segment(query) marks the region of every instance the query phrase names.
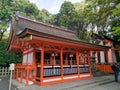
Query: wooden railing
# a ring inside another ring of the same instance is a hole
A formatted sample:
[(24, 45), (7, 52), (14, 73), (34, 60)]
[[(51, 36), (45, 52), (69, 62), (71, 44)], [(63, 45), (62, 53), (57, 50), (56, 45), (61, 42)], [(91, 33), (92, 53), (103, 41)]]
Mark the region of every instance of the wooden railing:
[(113, 71), (110, 65), (111, 64), (96, 64), (96, 68), (102, 72), (114, 73), (113, 72)]
[(8, 67), (0, 67), (0, 76), (5, 76), (10, 75), (10, 71)]
[[(35, 75), (34, 77), (33, 72), (35, 71), (35, 67), (31, 65), (27, 65), (17, 64), (15, 66), (14, 77), (13, 78), (17, 80), (20, 79), (20, 82), (21, 84), (24, 77), (26, 80), (26, 85), (28, 85), (28, 82), (31, 78), (31, 80), (34, 79)], [(30, 76), (30, 72), (32, 72), (31, 77)]]
[(84, 73), (89, 73), (90, 71), (89, 66), (83, 66), (85, 65), (78, 67), (80, 68), (80, 72), (81, 74)]

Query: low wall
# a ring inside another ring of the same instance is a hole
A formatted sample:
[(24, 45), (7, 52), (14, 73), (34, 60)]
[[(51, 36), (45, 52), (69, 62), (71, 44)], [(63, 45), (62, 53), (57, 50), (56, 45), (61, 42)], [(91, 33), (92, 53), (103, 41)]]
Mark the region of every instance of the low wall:
[(113, 71), (110, 65), (111, 64), (96, 64), (96, 68), (102, 72), (113, 73)]

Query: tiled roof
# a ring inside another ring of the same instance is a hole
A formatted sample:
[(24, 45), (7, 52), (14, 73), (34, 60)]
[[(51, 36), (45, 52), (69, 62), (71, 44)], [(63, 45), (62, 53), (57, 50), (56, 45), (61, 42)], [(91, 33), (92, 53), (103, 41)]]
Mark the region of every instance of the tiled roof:
[(41, 22), (30, 19), (19, 15), (14, 18), (18, 17), (17, 18), (17, 21), (15, 18), (14, 23), (14, 27), (15, 25), (14, 30), (14, 32), (17, 34), (24, 31), (26, 28), (33, 30), (37, 32), (38, 32), (51, 35), (64, 38), (74, 40), (79, 40), (77, 36), (75, 31), (71, 31), (66, 29), (63, 29), (59, 27), (48, 24)]
[(8, 44), (8, 46), (7, 50), (9, 50), (11, 42), (11, 38), (13, 38), (12, 36), (16, 35), (19, 39), (19, 37), (22, 38), (21, 36), (23, 36), (29, 34), (30, 32), (31, 31), (33, 35), (43, 38), (42, 36), (39, 35), (45, 35), (44, 37), (47, 37), (45, 38), (50, 39), (54, 41), (58, 41), (62, 43), (62, 42), (71, 44), (76, 45), (82, 48), (83, 47), (87, 49), (94, 50), (108, 50), (109, 47), (98, 45), (92, 44), (85, 42), (79, 41), (78, 36), (77, 38), (76, 32), (60, 28), (60, 27), (55, 26), (41, 22), (35, 21), (25, 17), (19, 15), (15, 16), (12, 20), (11, 27), (11, 32), (14, 34), (10, 35), (10, 36)]

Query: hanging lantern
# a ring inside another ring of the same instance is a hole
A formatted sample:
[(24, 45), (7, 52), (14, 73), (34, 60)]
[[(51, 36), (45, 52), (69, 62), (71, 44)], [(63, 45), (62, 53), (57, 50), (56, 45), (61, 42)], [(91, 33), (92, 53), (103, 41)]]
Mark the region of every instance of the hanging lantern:
[(73, 54), (70, 54), (69, 57), (73, 57)]
[(52, 53), (52, 57), (53, 56), (56, 54)]
[(55, 56), (58, 56), (58, 53), (55, 53)]

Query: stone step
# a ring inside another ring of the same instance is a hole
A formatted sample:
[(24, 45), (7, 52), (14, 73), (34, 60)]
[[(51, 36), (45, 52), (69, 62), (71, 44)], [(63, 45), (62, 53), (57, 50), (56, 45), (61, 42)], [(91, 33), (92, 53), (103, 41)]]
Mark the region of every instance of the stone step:
[(109, 73), (105, 72), (101, 72), (100, 70), (96, 69), (94, 70), (92, 70), (92, 74), (94, 77), (99, 76), (109, 75)]
[[(81, 90), (85, 90), (85, 88), (90, 88), (90, 87), (94, 87), (99, 85), (102, 85), (102, 83), (104, 84), (105, 83), (111, 82), (111, 80), (110, 79), (100, 79), (100, 80), (95, 80), (96, 81), (84, 82), (84, 83), (80, 83), (81, 84), (75, 85), (75, 86), (71, 86), (66, 88), (62, 88), (58, 90), (73, 90), (74, 89), (74, 90), (80, 90), (78, 88), (81, 88)], [(101, 83), (101, 82), (103, 82)]]

